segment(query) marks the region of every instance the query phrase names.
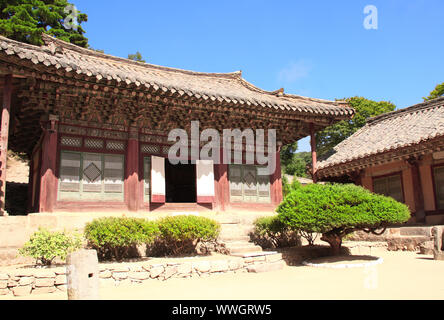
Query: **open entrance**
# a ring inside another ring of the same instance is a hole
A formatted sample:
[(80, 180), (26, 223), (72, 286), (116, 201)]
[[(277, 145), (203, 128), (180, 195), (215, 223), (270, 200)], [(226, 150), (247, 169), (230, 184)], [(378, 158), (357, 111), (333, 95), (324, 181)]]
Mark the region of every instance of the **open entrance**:
[(196, 203), (196, 166), (193, 164), (182, 164), (172, 165), (167, 158), (165, 161), (165, 172), (166, 194), (166, 203)]

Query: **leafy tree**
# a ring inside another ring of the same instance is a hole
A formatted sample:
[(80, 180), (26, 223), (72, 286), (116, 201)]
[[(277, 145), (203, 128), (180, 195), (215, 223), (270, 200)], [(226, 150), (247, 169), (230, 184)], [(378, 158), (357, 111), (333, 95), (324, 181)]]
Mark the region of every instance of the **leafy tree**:
[(285, 166), (284, 171), (286, 174), (293, 175), (299, 177), (309, 177), (309, 175), (307, 175), (307, 166), (311, 164), (312, 159), (311, 158), (311, 153), (309, 152), (297, 152), (299, 153), (294, 153), (289, 163)]
[(341, 121), (317, 133), (316, 137), (317, 147), (317, 153), (319, 157), (325, 157), (331, 152), (336, 145), (349, 137), (366, 124), (367, 119), (370, 117), (376, 116), (380, 114), (390, 112), (395, 110), (396, 106), (390, 102), (382, 101), (379, 102), (366, 99), (362, 97), (353, 97), (345, 99), (354, 110), (355, 108), (355, 115), (353, 119)]
[[(65, 41), (72, 43), (81, 47), (88, 47), (88, 39), (84, 36), (85, 30), (79, 25), (87, 20), (87, 15), (79, 12), (73, 14), (72, 5), (66, 0), (2, 0), (0, 3), (0, 34), (11, 39), (36, 45), (43, 45), (41, 34), (45, 33)], [(77, 23), (74, 28), (65, 27), (65, 22)]]
[(140, 62), (144, 62), (144, 63), (146, 62), (143, 58), (141, 53), (138, 51), (134, 54), (128, 54), (128, 59)]
[(334, 255), (341, 253), (342, 238), (353, 231), (362, 230), (377, 234), (378, 229), (384, 229), (390, 225), (406, 222), (411, 217), (408, 207), (390, 197), (374, 194), (360, 186), (339, 184), (311, 184), (300, 188), (295, 188), (285, 198), (277, 210), (280, 221), (292, 229), (311, 233), (315, 232), (322, 234), (321, 240), (328, 242)]
[(431, 91), (428, 97), (423, 97), (424, 101), (428, 101), (439, 97), (444, 96), (444, 82), (442, 83), (437, 85), (433, 91)]

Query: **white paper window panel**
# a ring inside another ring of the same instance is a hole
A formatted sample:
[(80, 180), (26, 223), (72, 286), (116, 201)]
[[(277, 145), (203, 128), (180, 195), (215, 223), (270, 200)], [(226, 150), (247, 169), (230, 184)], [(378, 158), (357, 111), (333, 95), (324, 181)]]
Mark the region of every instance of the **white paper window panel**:
[(215, 192), (214, 191), (214, 172), (213, 168), (214, 166), (212, 160), (197, 160), (196, 163), (197, 187), (197, 196), (214, 196)]

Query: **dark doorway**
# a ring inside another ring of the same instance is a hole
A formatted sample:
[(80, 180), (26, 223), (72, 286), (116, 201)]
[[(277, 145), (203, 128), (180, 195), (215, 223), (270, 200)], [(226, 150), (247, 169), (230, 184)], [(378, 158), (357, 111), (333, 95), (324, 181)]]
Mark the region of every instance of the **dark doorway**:
[(196, 168), (194, 164), (182, 164), (172, 165), (167, 158), (165, 161), (165, 171), (166, 193), (166, 203), (191, 203), (196, 202)]

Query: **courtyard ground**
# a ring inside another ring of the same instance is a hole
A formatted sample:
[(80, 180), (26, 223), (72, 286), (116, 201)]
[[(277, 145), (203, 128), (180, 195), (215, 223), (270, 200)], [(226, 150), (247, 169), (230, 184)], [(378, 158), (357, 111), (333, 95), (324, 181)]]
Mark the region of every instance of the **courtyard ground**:
[[(380, 252), (377, 256), (382, 257), (385, 262), (375, 267), (365, 268), (332, 269), (301, 266), (286, 266), (283, 270), (272, 272), (255, 274), (251, 273), (213, 275), (206, 278), (188, 279), (171, 279), (164, 282), (160, 281), (150, 281), (145, 284), (126, 286), (101, 288), (100, 294), (102, 299), (161, 300), (268, 300), (279, 299), (283, 300), (314, 299), (444, 299), (444, 261), (435, 261), (432, 256), (418, 254), (411, 252)], [(67, 299), (66, 293), (58, 292), (54, 294), (29, 296), (18, 299), (49, 300), (60, 300)], [(0, 296), (0, 300), (18, 298), (10, 297)]]

